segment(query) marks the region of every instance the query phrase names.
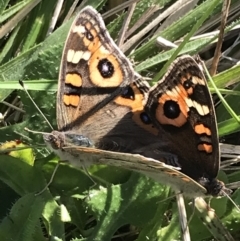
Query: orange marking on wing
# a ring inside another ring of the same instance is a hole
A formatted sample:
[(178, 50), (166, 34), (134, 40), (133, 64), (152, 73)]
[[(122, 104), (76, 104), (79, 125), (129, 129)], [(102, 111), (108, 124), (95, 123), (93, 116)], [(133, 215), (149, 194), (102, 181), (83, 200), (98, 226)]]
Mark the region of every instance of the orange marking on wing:
[(140, 115), (141, 115), (142, 111), (136, 111), (134, 112), (133, 113), (133, 118), (132, 116), (133, 122), (134, 120), (136, 124), (137, 123), (140, 127), (144, 129), (150, 133), (156, 136), (159, 134), (159, 130), (154, 126), (152, 125), (154, 124), (147, 124), (143, 123), (143, 122)]
[[(119, 65), (119, 63), (116, 58), (105, 49), (98, 36), (98, 32), (96, 30), (89, 21), (85, 26), (86, 29), (90, 32), (93, 37), (92, 41), (88, 40), (86, 36), (84, 36), (83, 41), (84, 44), (92, 54), (90, 59), (88, 63), (89, 65), (90, 79), (94, 85), (101, 87), (117, 87), (122, 83), (123, 79), (123, 74)], [(108, 59), (108, 61), (112, 63), (113, 67), (113, 73), (111, 77), (107, 78), (103, 78), (100, 72), (99, 71), (98, 67), (99, 61), (102, 59)]]
[[(93, 37), (92, 41), (88, 40), (86, 36), (84, 36), (83, 41), (84, 44), (92, 54), (90, 59), (88, 63), (89, 65), (90, 79), (94, 85), (101, 87), (117, 87), (122, 83), (123, 79), (123, 74), (119, 65), (119, 63), (116, 58), (105, 49), (98, 36), (98, 32), (96, 30), (89, 21), (85, 26), (86, 29), (90, 32)], [(111, 77), (107, 78), (103, 78), (100, 72), (99, 71), (98, 67), (99, 61), (102, 59), (107, 59), (112, 64), (113, 68), (113, 73)]]
[(188, 89), (187, 90), (188, 95), (192, 95), (194, 91), (194, 89), (192, 87)]
[(181, 177), (182, 180), (186, 182), (190, 182), (190, 179), (186, 177)]
[(131, 87), (133, 91), (134, 95), (134, 99), (127, 99), (120, 96), (116, 97), (114, 101), (116, 104), (130, 107), (132, 110), (133, 111), (143, 111), (144, 108), (143, 105), (144, 96), (143, 95), (140, 91), (135, 84), (130, 84)]
[[(188, 73), (187, 72), (187, 76), (186, 77), (182, 77), (181, 80), (181, 84), (184, 85), (184, 82), (189, 80), (190, 79), (194, 77)], [(193, 94), (194, 89), (193, 88), (193, 87), (188, 88), (187, 90), (182, 86), (186, 92), (187, 92), (188, 96), (192, 94)]]
[(80, 75), (76, 74), (69, 74), (69, 72), (66, 76), (65, 81), (66, 84), (71, 84), (73, 86), (77, 87), (81, 87), (82, 85), (82, 79)]
[(63, 99), (64, 104), (68, 106), (71, 105), (75, 107), (76, 107), (78, 106), (80, 101), (80, 97), (76, 95), (65, 95), (64, 94)]
[(88, 22), (85, 27), (85, 28), (89, 30), (89, 31), (92, 35), (93, 37), (93, 41), (88, 40), (86, 36), (83, 39), (84, 44), (88, 49), (89, 51), (93, 53), (98, 50), (101, 45), (100, 39), (98, 38), (98, 34), (96, 30), (95, 30), (90, 22)]
[(174, 171), (164, 171), (164, 173), (170, 176), (174, 177), (179, 176), (179, 173), (177, 173)]
[(198, 146), (198, 150), (201, 151), (205, 151), (207, 153), (212, 153), (213, 149), (212, 151), (212, 145), (210, 144), (203, 143), (205, 144), (199, 144)]
[(134, 93), (134, 99), (127, 99), (120, 96), (116, 97), (114, 101), (117, 105), (125, 106), (130, 108), (133, 114), (132, 119), (142, 128), (146, 130), (154, 135), (158, 135), (159, 131), (159, 130), (152, 125), (143, 123), (140, 116), (144, 109), (143, 103), (144, 97), (144, 96), (135, 84), (130, 84)]
[[(173, 92), (171, 96), (168, 92), (168, 94), (163, 94), (158, 100), (159, 105), (158, 106), (156, 109), (156, 117), (160, 124), (168, 124), (173, 125), (179, 127), (183, 125), (187, 122), (188, 113), (188, 109), (189, 110), (183, 97), (186, 96), (186, 91), (181, 91), (181, 94), (177, 95), (174, 93)], [(164, 112), (164, 104), (170, 100), (175, 101), (178, 105), (180, 109), (180, 112), (178, 117), (174, 119), (167, 118)], [(180, 90), (185, 89), (181, 86), (179, 86), (179, 88)]]
[[(89, 64), (90, 78), (93, 84), (100, 87), (118, 87), (123, 81), (123, 74), (120, 67), (119, 63), (115, 57), (114, 55), (105, 53), (101, 51), (100, 47), (96, 52), (94, 52), (89, 61)], [(106, 59), (112, 64), (113, 68), (111, 77), (107, 78), (108, 77), (104, 78), (101, 74), (98, 68), (98, 64), (101, 59)]]
[[(184, 88), (182, 84), (181, 84), (177, 85), (177, 86), (179, 90), (179, 97), (184, 98), (188, 97), (188, 93), (185, 88)], [(188, 79), (184, 78), (184, 81), (182, 77), (182, 82), (186, 81)]]
[(195, 126), (194, 129), (195, 133), (200, 134), (198, 135), (205, 134), (209, 136), (211, 136), (211, 130), (203, 125), (204, 124), (199, 124)]

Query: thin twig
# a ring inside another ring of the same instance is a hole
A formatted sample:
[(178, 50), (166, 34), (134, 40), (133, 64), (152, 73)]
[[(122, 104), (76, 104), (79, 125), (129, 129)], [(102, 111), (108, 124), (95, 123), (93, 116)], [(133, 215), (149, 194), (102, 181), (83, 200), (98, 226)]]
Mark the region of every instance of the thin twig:
[[(198, 39), (204, 39), (208, 38), (210, 39), (214, 37), (219, 34), (219, 30), (215, 30), (217, 31), (214, 31), (202, 34), (196, 35), (191, 37), (190, 40), (191, 41)], [(240, 28), (240, 24), (237, 25), (232, 28), (231, 29), (228, 33), (232, 32), (230, 31), (239, 30)], [(184, 38), (182, 38), (180, 39), (176, 41), (175, 40), (175, 44), (181, 44), (179, 43), (183, 42)]]
[(179, 47), (178, 46), (172, 42), (167, 40), (167, 39), (164, 38), (159, 36), (156, 41), (157, 41), (157, 44), (162, 47), (162, 48), (166, 50), (171, 49)]
[(153, 28), (157, 25), (164, 19), (177, 10), (182, 3), (183, 5), (183, 2), (179, 0), (172, 5), (161, 14), (149, 24), (135, 35), (123, 45), (121, 49), (122, 49), (123, 52), (126, 52), (129, 48), (146, 34)]
[(22, 113), (27, 113), (25, 111), (18, 107), (5, 101), (1, 101), (0, 103), (4, 104), (9, 107), (18, 111)]
[[(227, 56), (240, 42), (240, 35), (239, 33), (237, 38), (232, 45), (228, 48), (222, 53), (222, 57), (230, 60), (234, 62), (236, 62), (234, 61), (236, 60), (231, 57)], [(238, 59), (237, 62), (239, 61)]]
[(191, 241), (190, 234), (188, 226), (186, 210), (184, 200), (183, 195), (178, 192), (180, 191), (176, 191), (175, 193), (176, 195), (178, 210), (179, 216), (179, 220), (181, 225), (182, 235), (182, 240), (187, 241)]
[(150, 6), (141, 16), (134, 25), (130, 28), (126, 34), (126, 38), (127, 38), (133, 34), (138, 28), (144, 25), (149, 18), (153, 16), (154, 13), (160, 9), (161, 8), (157, 5), (153, 5), (155, 6)]
[[(211, 31), (218, 23), (219, 25), (219, 20), (221, 17), (221, 13), (216, 13), (218, 14), (214, 15), (202, 25), (196, 33), (196, 34), (205, 33)], [(240, 9), (240, 5), (238, 1), (238, 4), (232, 4), (230, 8), (228, 20), (229, 23), (233, 23), (232, 22), (237, 20), (239, 17)]]
[(173, 13), (169, 16), (163, 22), (158, 28), (156, 31), (157, 33), (161, 32), (170, 26), (175, 22), (177, 21), (184, 16), (185, 16), (190, 13), (189, 12), (193, 10), (197, 4), (199, 0), (190, 0), (186, 1), (182, 1), (182, 4), (180, 4), (179, 8)]
[(105, 19), (122, 10), (128, 7), (132, 4), (139, 1), (140, 0), (129, 0), (131, 1), (126, 1), (113, 8), (107, 12), (103, 14), (102, 15), (103, 19)]
[(125, 38), (126, 33), (129, 26), (130, 21), (132, 17), (134, 10), (136, 6), (136, 2), (134, 3), (130, 6), (129, 6), (127, 14), (122, 25), (122, 27), (120, 31), (118, 40), (117, 41), (117, 45), (121, 48), (122, 44), (123, 45)]
[(0, 28), (0, 39), (2, 38), (8, 33), (24, 18), (37, 4), (41, 2), (41, 0), (34, 0), (36, 1), (32, 1), (27, 5), (20, 11), (11, 19), (5, 24)]
[(221, 155), (229, 153), (227, 154), (232, 154), (234, 155), (235, 153), (235, 157), (239, 155), (240, 155), (240, 147), (239, 145), (235, 145), (223, 143), (220, 143), (220, 145)]
[(218, 41), (216, 47), (212, 64), (210, 71), (211, 76), (215, 75), (217, 70), (217, 65), (218, 67), (219, 60), (221, 56), (221, 51), (223, 40), (224, 35), (224, 31), (226, 24), (229, 11), (229, 7), (230, 7), (231, 0), (225, 0), (223, 3), (222, 12), (222, 16), (220, 29)]
[(63, 23), (64, 23), (70, 19), (73, 13), (74, 12), (79, 1), (80, 0), (75, 0), (69, 10), (63, 21)]
[(49, 26), (49, 28), (47, 32), (46, 36), (49, 36), (52, 32), (54, 29), (60, 13), (64, 0), (58, 0), (57, 3), (57, 4), (55, 8), (54, 14), (53, 14), (51, 22)]

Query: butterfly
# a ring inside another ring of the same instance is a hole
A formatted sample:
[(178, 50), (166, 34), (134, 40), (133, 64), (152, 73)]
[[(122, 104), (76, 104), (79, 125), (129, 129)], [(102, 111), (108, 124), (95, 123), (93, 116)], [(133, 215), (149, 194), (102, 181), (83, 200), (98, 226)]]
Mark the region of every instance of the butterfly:
[(94, 8), (87, 6), (81, 11), (72, 24), (64, 47), (59, 74), (57, 100), (57, 116), (58, 130), (44, 135), (44, 139), (49, 148), (55, 152), (63, 160), (67, 160), (73, 165), (86, 167), (92, 164), (104, 164), (118, 166), (143, 173), (164, 184), (168, 184), (190, 197), (196, 197), (209, 195), (220, 196), (230, 192), (216, 177), (219, 169), (219, 146), (215, 114), (212, 99), (203, 74), (194, 58), (188, 55), (181, 56), (172, 63), (167, 72), (160, 81), (151, 87), (135, 73), (131, 63), (112, 40), (104, 24), (102, 17)]

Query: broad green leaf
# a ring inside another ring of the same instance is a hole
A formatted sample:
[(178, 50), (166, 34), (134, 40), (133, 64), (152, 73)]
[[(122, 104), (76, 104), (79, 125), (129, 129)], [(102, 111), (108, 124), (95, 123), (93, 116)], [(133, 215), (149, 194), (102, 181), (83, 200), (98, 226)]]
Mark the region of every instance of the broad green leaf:
[[(90, 199), (88, 204), (97, 219), (97, 225), (91, 235), (87, 240), (110, 240), (115, 232), (121, 227), (127, 224), (131, 224), (140, 227), (149, 222), (153, 217), (158, 206), (158, 202), (167, 197), (168, 193), (168, 189), (166, 189), (160, 185), (144, 177), (137, 174), (134, 174), (129, 180), (129, 181), (121, 185), (116, 185), (106, 189), (104, 188), (97, 191), (95, 190), (90, 193)], [(162, 216), (164, 212), (162, 208)]]
[(40, 241), (45, 239), (41, 230), (40, 218), (44, 207), (44, 199), (40, 197), (36, 197), (34, 194), (25, 194), (22, 198), (18, 199), (11, 209), (9, 215), (5, 217), (2, 221), (0, 225), (0, 236), (1, 240), (15, 240), (19, 241), (34, 240)]

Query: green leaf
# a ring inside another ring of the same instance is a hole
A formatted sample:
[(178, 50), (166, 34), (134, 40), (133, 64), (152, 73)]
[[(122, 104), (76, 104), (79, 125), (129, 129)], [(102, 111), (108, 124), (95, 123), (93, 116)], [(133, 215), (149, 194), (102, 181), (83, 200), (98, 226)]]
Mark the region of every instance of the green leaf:
[(4, 218), (0, 225), (0, 234), (1, 240), (16, 240), (21, 241), (32, 240), (33, 236), (37, 238), (33, 240), (46, 240), (45, 239), (41, 230), (41, 226), (39, 218), (40, 218), (45, 204), (44, 199), (38, 196), (37, 198), (34, 194), (27, 194), (18, 200), (11, 209), (9, 215)]
[(121, 185), (112, 186), (106, 189), (104, 188), (98, 191), (94, 191), (90, 193), (90, 199), (88, 202), (88, 206), (90, 207), (98, 221), (96, 226), (91, 236), (86, 240), (110, 240), (117, 229), (127, 224), (131, 224), (140, 227), (149, 222), (152, 218), (158, 205), (158, 201), (167, 197), (168, 193), (168, 189), (166, 189), (160, 185), (144, 177), (137, 174), (133, 174), (129, 181)]

